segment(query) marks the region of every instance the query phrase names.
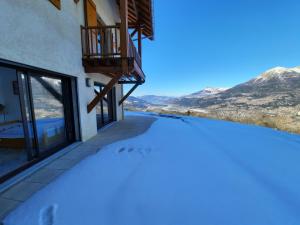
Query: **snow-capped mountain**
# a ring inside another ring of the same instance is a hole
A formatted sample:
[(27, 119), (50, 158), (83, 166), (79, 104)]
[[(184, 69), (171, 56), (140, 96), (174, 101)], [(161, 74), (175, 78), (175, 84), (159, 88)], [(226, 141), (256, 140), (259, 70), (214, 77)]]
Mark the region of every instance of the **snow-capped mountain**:
[(295, 78), (299, 77), (300, 73), (300, 67), (289, 68), (281, 67), (275, 67), (263, 73), (252, 81), (255, 83), (258, 83), (270, 81), (270, 80), (275, 79), (282, 81), (283, 81), (286, 79)]
[(257, 77), (247, 82), (238, 85), (232, 88), (227, 90), (225, 93), (233, 95), (240, 94), (255, 94), (261, 96), (270, 96), (278, 93), (285, 94), (296, 92), (300, 91), (300, 67), (288, 68), (280, 67), (276, 67), (261, 74)]
[(266, 108), (270, 107), (272, 108), (282, 106), (288, 106), (288, 107), (300, 105), (300, 67), (289, 68), (281, 67), (275, 67), (244, 83), (240, 84), (228, 89), (224, 88), (206, 88), (198, 92), (188, 95), (176, 98), (161, 96), (155, 96), (151, 95), (137, 98), (146, 102), (145, 106), (153, 106), (153, 104), (171, 105), (181, 107), (203, 108), (212, 107), (239, 107), (251, 108), (251, 106)]
[(218, 88), (207, 88), (198, 92), (185, 96), (173, 99), (169, 104), (161, 105), (154, 105), (149, 103), (141, 104), (139, 108), (127, 107), (127, 109), (139, 111), (154, 111), (154, 112), (183, 114), (190, 115), (241, 122), (250, 123), (271, 127), (292, 132), (300, 133), (300, 67), (289, 68), (277, 67), (267, 71), (248, 81), (240, 84), (228, 89)]
[(183, 96), (185, 98), (200, 98), (212, 95), (218, 94), (227, 90), (229, 88), (217, 88), (207, 87), (200, 91), (193, 93), (189, 95)]
[(300, 104), (300, 67), (289, 68), (279, 67), (275, 67), (244, 83), (235, 86), (231, 88), (215, 94), (204, 96), (200, 98), (183, 98), (175, 100), (177, 105), (188, 107), (206, 107), (222, 105), (226, 106), (233, 105), (249, 107), (251, 105), (260, 105), (260, 107), (269, 107), (290, 106)]

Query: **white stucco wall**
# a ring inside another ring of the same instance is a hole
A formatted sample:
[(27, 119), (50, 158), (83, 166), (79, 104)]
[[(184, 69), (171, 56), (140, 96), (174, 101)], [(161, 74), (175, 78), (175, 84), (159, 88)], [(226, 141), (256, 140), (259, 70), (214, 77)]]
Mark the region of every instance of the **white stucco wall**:
[(115, 25), (115, 24), (120, 22), (120, 20), (118, 8), (115, 0), (94, 0), (94, 2), (96, 5), (97, 12), (105, 24), (106, 25)]
[[(84, 24), (84, 13), (83, 0), (81, 0), (76, 5), (73, 0), (61, 0), (61, 10), (56, 9), (48, 0), (0, 0), (0, 28), (1, 32), (0, 39), (0, 58), (41, 68), (77, 77), (80, 114), (81, 131), (83, 140), (86, 140), (93, 136), (97, 133), (95, 111), (88, 114), (85, 106), (94, 98), (94, 92), (92, 87), (86, 87), (85, 79), (88, 77), (97, 77), (101, 79), (105, 76), (97, 75), (97, 76), (85, 74), (82, 64), (82, 60), (80, 26)], [(94, 0), (97, 6), (97, 11), (106, 24), (113, 24), (119, 20), (117, 7), (115, 1), (107, 0)], [(118, 84), (117, 89), (122, 89)], [(120, 111), (120, 108), (116, 110)]]
[(120, 120), (124, 119), (124, 114), (123, 105), (119, 106), (119, 101), (122, 99), (123, 95), (123, 86), (121, 85), (117, 85), (116, 88), (116, 115), (119, 121)]

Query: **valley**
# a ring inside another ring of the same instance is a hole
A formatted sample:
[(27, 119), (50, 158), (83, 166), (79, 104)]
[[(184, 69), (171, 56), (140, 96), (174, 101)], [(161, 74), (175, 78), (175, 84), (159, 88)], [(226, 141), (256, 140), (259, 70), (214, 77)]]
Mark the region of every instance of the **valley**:
[(300, 67), (291, 68), (277, 67), (267, 71), (256, 77), (244, 83), (235, 86), (231, 88), (206, 88), (198, 92), (188, 95), (180, 97), (151, 96), (131, 97), (126, 101), (125, 109), (131, 111), (143, 111), (152, 112), (181, 114), (202, 117), (232, 121), (250, 124), (254, 124), (273, 128), (295, 133), (300, 133)]

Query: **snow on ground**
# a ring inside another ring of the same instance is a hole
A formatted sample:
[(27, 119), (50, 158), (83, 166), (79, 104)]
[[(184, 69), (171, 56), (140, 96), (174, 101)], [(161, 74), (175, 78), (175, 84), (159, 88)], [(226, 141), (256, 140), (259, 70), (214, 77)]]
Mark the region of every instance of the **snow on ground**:
[(41, 191), (36, 194), (24, 204), (6, 218), (5, 225), (122, 225), (280, 225), (300, 225), (300, 136), (294, 135), (265, 128), (234, 123), (188, 117), (177, 117), (169, 118), (165, 116), (159, 118), (145, 134), (131, 139), (118, 142), (106, 147), (97, 154), (88, 158)]

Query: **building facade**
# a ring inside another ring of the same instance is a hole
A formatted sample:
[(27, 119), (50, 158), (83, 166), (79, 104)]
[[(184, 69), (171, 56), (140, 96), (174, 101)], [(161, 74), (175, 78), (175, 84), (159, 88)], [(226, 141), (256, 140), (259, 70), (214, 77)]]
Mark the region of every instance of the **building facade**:
[[(152, 10), (151, 0), (26, 0), (2, 0), (0, 4), (0, 153), (0, 181), (2, 182), (20, 171), (76, 141), (84, 141), (96, 135), (98, 130), (112, 121), (122, 120), (124, 116), (122, 103), (134, 89), (145, 81), (145, 77), (141, 64), (141, 44), (143, 38), (153, 39)], [(123, 84), (132, 84), (133, 87), (129, 93), (123, 93)]]

